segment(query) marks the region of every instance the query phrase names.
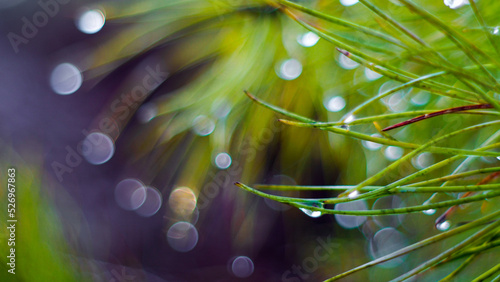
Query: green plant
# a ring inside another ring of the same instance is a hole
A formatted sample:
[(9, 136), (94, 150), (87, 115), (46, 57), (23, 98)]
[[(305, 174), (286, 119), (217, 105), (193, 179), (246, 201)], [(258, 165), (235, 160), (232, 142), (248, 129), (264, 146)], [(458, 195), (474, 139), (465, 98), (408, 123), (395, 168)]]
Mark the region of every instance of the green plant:
[[(463, 225), (421, 241), (331, 278), (332, 281), (411, 252), (428, 245), (479, 229), (464, 240), (437, 254), (394, 280), (401, 281), (460, 258), (466, 260), (442, 280), (456, 278), (468, 264), (490, 248), (497, 246), (500, 227), (498, 201), (500, 184), (488, 184), (499, 175), (500, 168), (490, 164), (480, 164), (480, 157), (499, 157), (499, 152), (490, 150), (499, 147), (498, 114), (499, 106), (496, 94), (498, 90), (498, 49), (495, 28), (487, 25), (485, 19), (494, 20), (490, 13), (498, 9), (497, 3), (470, 1), (470, 8), (461, 13), (444, 12), (434, 3), (422, 1), (418, 4), (408, 0), (394, 1), (406, 7), (397, 15), (387, 11), (381, 2), (359, 1), (376, 15), (363, 22), (351, 22), (322, 11), (327, 9), (311, 9), (293, 2), (279, 0), (276, 4), (284, 14), (338, 47), (343, 55), (370, 69), (402, 84), (384, 92), (373, 94), (336, 122), (320, 122), (271, 105), (247, 93), (252, 100), (290, 119), (280, 119), (283, 123), (294, 126), (315, 128), (357, 139), (406, 149), (404, 156), (377, 171), (355, 186), (316, 186), (257, 185), (255, 189), (241, 183), (236, 184), (251, 193), (303, 209), (329, 214), (376, 216), (421, 212), (442, 208), (450, 209), (435, 221), (438, 227), (449, 219), (455, 222), (468, 222)], [(374, 106), (380, 100), (410, 86), (432, 93), (436, 99), (422, 110), (411, 110), (388, 113)], [(370, 201), (393, 195), (412, 198), (421, 193), (432, 195), (426, 202), (394, 208), (365, 210), (341, 210), (332, 208), (336, 204), (364, 200)], [(266, 193), (260, 190), (323, 190), (341, 192), (336, 197), (315, 199), (279, 196)], [(406, 164), (423, 152), (440, 155), (439, 161), (418, 170), (404, 169)], [(474, 279), (480, 281), (498, 275), (499, 265), (494, 262), (485, 262), (488, 267)], [(451, 215), (457, 206), (466, 203), (477, 203), (467, 209), (469, 214), (460, 219)], [(352, 39), (337, 26), (349, 28), (353, 33), (369, 35), (371, 40)], [(442, 115), (459, 113), (450, 120), (429, 122), (424, 120)], [(385, 125), (386, 121), (420, 116), (383, 129), (378, 124)], [(442, 199), (456, 194), (464, 192), (459, 199)], [(396, 133), (387, 132), (398, 127), (408, 127)], [(493, 107), (493, 111), (468, 111)], [(379, 132), (379, 138), (369, 134)], [(360, 126), (372, 123), (373, 127)], [(450, 127), (449, 122), (457, 123)], [(435, 106), (439, 109), (431, 110)]]
[[(433, 236), (332, 278), (337, 279), (432, 244), (445, 241), (430, 258), (420, 260), (414, 255), (411, 263), (419, 266), (398, 277), (397, 281), (412, 277), (432, 268), (437, 274), (433, 278), (445, 276), (435, 267), (452, 264), (455, 269), (445, 280), (461, 275), (467, 279), (498, 275), (497, 254), (481, 255), (499, 244), (498, 200), (500, 184), (493, 182), (500, 168), (496, 166), (500, 134), (499, 127), (498, 76), (500, 67), (496, 15), (500, 8), (498, 1), (472, 1), (460, 9), (452, 10), (441, 2), (422, 0), (417, 3), (407, 0), (376, 1), (360, 0), (360, 4), (345, 8), (336, 1), (305, 1), (298, 3), (285, 0), (253, 1), (150, 1), (130, 6), (114, 2), (106, 8), (108, 20), (131, 22), (127, 29), (103, 46), (94, 56), (93, 71), (107, 66), (112, 69), (128, 59), (174, 43), (171, 56), (163, 54), (175, 75), (195, 66), (202, 68), (184, 87), (150, 101), (158, 111), (151, 124), (142, 129), (150, 138), (133, 147), (139, 155), (146, 155), (156, 145), (162, 156), (172, 156), (180, 143), (187, 142), (185, 164), (175, 163), (172, 169), (180, 172), (172, 182), (193, 187), (203, 187), (210, 164), (199, 159), (210, 159), (214, 151), (227, 151), (247, 165), (239, 179), (247, 183), (264, 172), (260, 165), (268, 148), (273, 145), (268, 142), (250, 156), (244, 154), (246, 141), (259, 144), (258, 137), (275, 117), (273, 112), (285, 117), (281, 122), (293, 126), (282, 130), (279, 137), (280, 159), (286, 163), (307, 158), (319, 148), (323, 171), (329, 171), (333, 165), (343, 168), (338, 183), (343, 185), (321, 186), (246, 185), (238, 182), (239, 187), (260, 196), (307, 210), (330, 214), (377, 216), (414, 213), (449, 208), (436, 223), (444, 229), (443, 223), (457, 225), (453, 229)], [(332, 207), (338, 204), (360, 201), (370, 202), (396, 194), (406, 201), (404, 206), (385, 209), (341, 210)], [(210, 117), (218, 123), (208, 142), (197, 142), (188, 134), (198, 116)], [(300, 59), (303, 68), (301, 76), (286, 82), (274, 74), (276, 66), (289, 57)], [(317, 190), (330, 193), (333, 197), (318, 198), (277, 196), (261, 190), (302, 191)], [(327, 112), (324, 108), (324, 92), (332, 92), (346, 100), (348, 111)], [(309, 31), (322, 38), (313, 51), (294, 45), (296, 36)], [(382, 153), (365, 148), (367, 144), (379, 144), (397, 149), (405, 155), (390, 161), (382, 157)], [(354, 66), (358, 64), (383, 78), (369, 78), (361, 72), (339, 67), (334, 61), (347, 62)], [(303, 176), (308, 162), (303, 161), (292, 172), (300, 183), (309, 179)], [(462, 271), (474, 260), (485, 262), (479, 273)], [(255, 102), (271, 110), (250, 106), (241, 89), (248, 89), (247, 95)], [(411, 165), (422, 156), (432, 156), (426, 164)], [(452, 215), (460, 204), (470, 204), (463, 213)], [(314, 135), (316, 128), (328, 133)], [(111, 54), (108, 50), (121, 50)]]
[[(0, 179), (2, 183), (0, 193), (2, 207), (6, 207), (1, 213), (3, 221), (1, 225), (0, 240), (2, 244), (0, 250), (3, 254), (1, 261), (4, 266), (0, 275), (1, 281), (40, 281), (53, 279), (60, 281), (82, 280), (84, 276), (82, 272), (79, 272), (73, 261), (69, 259), (74, 252), (74, 245), (70, 246), (67, 235), (71, 235), (76, 239), (76, 232), (72, 226), (66, 225), (64, 229), (62, 218), (54, 207), (54, 203), (41, 183), (41, 173), (35, 168), (35, 159), (31, 165), (26, 164), (15, 152), (4, 149), (2, 162), (0, 164), (1, 171), (5, 173)], [(8, 182), (8, 169), (15, 171), (14, 176), (15, 182)], [(76, 217), (71, 217), (72, 223), (76, 225)], [(3, 148), (7, 148), (6, 143), (2, 142)], [(7, 197), (10, 192), (14, 197)], [(8, 229), (11, 225), (14, 229)]]

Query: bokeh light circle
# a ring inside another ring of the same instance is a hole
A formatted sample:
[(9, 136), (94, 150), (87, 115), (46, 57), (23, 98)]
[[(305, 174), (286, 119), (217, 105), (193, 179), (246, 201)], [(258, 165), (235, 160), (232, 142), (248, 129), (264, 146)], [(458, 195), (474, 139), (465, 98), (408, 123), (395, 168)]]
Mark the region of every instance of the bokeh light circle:
[(187, 216), (193, 213), (193, 212), (196, 207), (196, 203), (197, 199), (194, 193), (190, 188), (186, 187), (179, 187), (172, 191), (170, 195), (168, 203), (170, 208), (177, 214), (181, 216)]
[(83, 81), (82, 75), (80, 71), (75, 65), (68, 63), (62, 63), (55, 67), (51, 74), (50, 79), (50, 83), (52, 90), (58, 94), (63, 95), (67, 95), (72, 94), (78, 90), (81, 86)]
[(211, 134), (215, 129), (215, 124), (213, 120), (204, 115), (198, 115), (193, 121), (193, 130), (197, 135), (202, 136), (206, 136)]
[(115, 200), (120, 207), (126, 210), (135, 210), (139, 208), (144, 202), (146, 198), (146, 189), (142, 182), (138, 180), (134, 179), (125, 179), (118, 183), (115, 189)]
[[(376, 259), (391, 253), (400, 249), (407, 245), (407, 240), (406, 236), (402, 233), (391, 227), (389, 227), (380, 230), (375, 234), (370, 242), (370, 252), (373, 259)], [(398, 257), (391, 260), (380, 264), (377, 266), (384, 268), (391, 268), (395, 267), (399, 265), (404, 261), (405, 257)]]
[(82, 32), (88, 34), (92, 34), (96, 33), (101, 30), (105, 23), (105, 18), (104, 14), (101, 10), (97, 9), (94, 9), (83, 12), (79, 17), (76, 24), (78, 29)]
[(152, 215), (156, 214), (161, 207), (162, 203), (162, 196), (160, 192), (156, 189), (152, 187), (146, 187), (146, 197), (144, 202), (137, 210), (136, 208), (136, 213), (142, 216), (147, 217), (154, 216)]
[(231, 265), (231, 269), (234, 275), (240, 278), (246, 278), (250, 276), (254, 271), (254, 264), (252, 260), (249, 257), (245, 256), (239, 256), (234, 259)]
[(167, 240), (170, 246), (175, 250), (179, 252), (188, 252), (192, 250), (197, 245), (198, 241), (198, 232), (196, 228), (192, 224), (188, 222), (181, 221), (172, 225), (169, 229), (167, 233)]
[(215, 163), (217, 167), (221, 169), (225, 169), (229, 168), (232, 162), (231, 156), (227, 153), (223, 152), (216, 155), (215, 159)]
[(340, 96), (333, 96), (335, 97), (331, 97), (325, 104), (326, 109), (331, 112), (338, 112), (344, 109), (346, 105), (346, 102), (344, 98)]
[(86, 136), (82, 144), (85, 149), (82, 154), (87, 161), (92, 164), (97, 165), (105, 163), (111, 159), (115, 151), (115, 146), (113, 140), (107, 135), (103, 133), (99, 132), (93, 132)]
[(402, 148), (394, 146), (389, 146), (385, 149), (384, 154), (385, 156), (388, 160), (393, 161), (400, 159), (403, 155), (404, 154), (404, 150)]
[[(346, 229), (350, 229), (358, 227), (364, 223), (368, 218), (365, 216), (357, 216), (347, 215), (335, 214), (335, 219), (339, 225)], [(340, 203), (336, 204), (334, 209), (339, 211), (346, 210), (367, 210), (367, 205), (365, 201), (354, 201), (352, 202)]]
[(360, 1), (358, 0), (340, 0), (340, 3), (344, 6), (351, 6), (356, 4)]
[(301, 75), (302, 71), (302, 65), (298, 60), (294, 59), (289, 59), (284, 61), (283, 61), (279, 67), (277, 73), (279, 77), (285, 80), (293, 80), (297, 78)]
[(316, 34), (313, 32), (307, 32), (307, 33), (300, 35), (297, 39), (298, 43), (304, 47), (311, 47), (315, 45), (319, 41), (320, 37)]
[(359, 65), (359, 64), (343, 54), (339, 54), (338, 61), (339, 65), (344, 69), (349, 70), (357, 68)]

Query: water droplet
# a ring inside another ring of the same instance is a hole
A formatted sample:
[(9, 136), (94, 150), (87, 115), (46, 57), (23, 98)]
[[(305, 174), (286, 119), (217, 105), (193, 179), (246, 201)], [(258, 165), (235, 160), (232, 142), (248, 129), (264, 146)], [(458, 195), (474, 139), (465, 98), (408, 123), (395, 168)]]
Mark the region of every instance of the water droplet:
[(444, 0), (444, 4), (447, 6), (452, 9), (456, 9), (469, 4), (468, 0)]
[(403, 156), (404, 152), (404, 151), (402, 148), (393, 146), (389, 146), (385, 149), (384, 153), (385, 157), (389, 160), (393, 161), (397, 160)]
[(298, 208), (302, 211), (307, 215), (314, 218), (320, 217), (323, 214), (319, 211), (313, 211), (308, 209), (302, 208)]
[(359, 192), (356, 190), (352, 192), (348, 195), (349, 200), (350, 199), (355, 199), (359, 196)]
[(350, 123), (355, 120), (355, 117), (352, 115), (348, 115), (344, 120), (344, 125), (343, 123), (340, 127), (344, 129), (349, 130), (350, 128), (349, 123)]
[(77, 28), (82, 32), (88, 34), (92, 34), (96, 33), (101, 30), (105, 23), (105, 18), (104, 14), (101, 10), (95, 9), (91, 10), (88, 10), (81, 14), (77, 22)]
[(500, 27), (499, 26), (495, 26), (497, 27), (493, 27), (491, 30), (491, 33), (494, 35), (499, 35), (500, 31)]
[(175, 250), (179, 252), (188, 252), (192, 250), (197, 244), (199, 236), (196, 228), (192, 224), (188, 222), (181, 221), (172, 225), (169, 229), (167, 233), (167, 240), (170, 246)]
[(306, 33), (298, 36), (297, 41), (299, 44), (305, 47), (311, 47), (313, 46), (319, 41), (320, 37), (316, 34), (313, 32), (308, 32)]
[[(322, 216), (322, 212), (320, 211), (315, 211), (304, 208), (298, 208), (302, 211), (307, 215), (311, 217), (316, 218)], [(322, 208), (323, 206), (323, 204), (318, 202), (319, 203), (312, 203), (314, 204), (308, 203), (302, 203), (305, 205), (309, 205), (315, 207)]]
[(338, 112), (342, 110), (346, 105), (346, 103), (343, 97), (339, 96), (334, 96), (329, 99), (325, 106), (328, 111), (334, 112)]
[(193, 131), (198, 135), (202, 136), (206, 136), (210, 134), (214, 131), (215, 127), (215, 123), (209, 118), (208, 117), (203, 115), (198, 115), (193, 121)]
[(350, 130), (350, 126), (346, 124), (344, 124), (339, 127), (346, 130)]
[(97, 165), (102, 164), (110, 160), (113, 155), (115, 151), (115, 146), (113, 141), (108, 135), (98, 132), (93, 132), (86, 136), (82, 143), (81, 150), (82, 148), (82, 154), (87, 161), (92, 164)]
[(371, 81), (376, 80), (383, 76), (383, 75), (376, 72), (366, 67), (364, 73), (367, 79)]
[(439, 231), (445, 231), (449, 229), (451, 225), (450, 221), (447, 220), (443, 222), (437, 224), (436, 227)]
[(115, 200), (120, 207), (126, 210), (135, 210), (139, 208), (144, 202), (146, 198), (146, 189), (142, 182), (138, 180), (134, 179), (125, 179), (118, 183), (115, 189)]
[(279, 67), (277, 74), (279, 77), (285, 80), (293, 80), (297, 78), (301, 75), (302, 71), (302, 65), (298, 60), (294, 59), (289, 59), (284, 61), (283, 61)]
[(347, 124), (350, 123), (355, 120), (355, 119), (354, 115), (350, 115), (344, 120), (344, 124), (345, 123)]
[[(334, 216), (336, 220), (339, 225), (346, 229), (350, 229), (355, 228), (363, 224), (367, 220), (367, 216), (359, 216), (347, 215), (335, 214)], [(343, 211), (344, 210), (367, 210), (367, 205), (365, 201), (355, 201), (353, 202), (339, 203), (335, 205), (335, 210)]]
[(340, 0), (340, 3), (344, 6), (351, 6), (356, 4), (360, 1), (356, 0)]
[(195, 194), (190, 188), (186, 187), (180, 187), (173, 190), (170, 195), (169, 200), (169, 206), (174, 212), (180, 216), (185, 217), (191, 215), (195, 209), (197, 200)]
[(142, 216), (147, 217), (154, 216), (152, 215), (156, 214), (161, 207), (162, 203), (162, 196), (160, 192), (155, 188), (151, 187), (146, 187), (146, 198), (144, 202), (136, 211), (136, 213)]
[(356, 62), (349, 58), (343, 54), (340, 54), (338, 60), (339, 65), (343, 68), (349, 70), (357, 68), (359, 65), (360, 64)]
[[(373, 151), (375, 151), (381, 148), (383, 145), (381, 144), (369, 141), (364, 140), (363, 139), (362, 144), (366, 149)], [(370, 136), (375, 137), (382, 137), (381, 135), (377, 134), (373, 134)]]
[(245, 278), (251, 276), (254, 271), (254, 266), (253, 261), (249, 258), (245, 256), (240, 256), (236, 258), (235, 258), (231, 265), (231, 270), (235, 276), (239, 277), (240, 278)]
[(226, 169), (231, 165), (232, 161), (232, 160), (229, 154), (225, 153), (219, 153), (215, 158), (215, 163), (218, 168), (222, 169)]
[(427, 215), (432, 215), (436, 213), (436, 210), (434, 209), (427, 209), (429, 210), (424, 210), (423, 213)]
[(50, 85), (54, 92), (61, 95), (67, 95), (71, 94), (75, 92), (79, 89), (82, 84), (83, 80), (82, 74), (78, 68), (72, 64), (68, 63), (63, 63), (59, 65), (52, 71), (50, 79)]

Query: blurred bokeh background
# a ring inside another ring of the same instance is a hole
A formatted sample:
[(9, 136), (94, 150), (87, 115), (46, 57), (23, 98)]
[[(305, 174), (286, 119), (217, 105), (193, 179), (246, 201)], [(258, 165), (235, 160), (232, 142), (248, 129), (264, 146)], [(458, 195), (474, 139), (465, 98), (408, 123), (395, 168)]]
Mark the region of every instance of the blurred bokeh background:
[[(317, 185), (356, 184), (403, 155), (404, 149), (357, 141), (317, 130), (284, 126), (277, 121), (278, 115), (253, 103), (242, 91), (247, 90), (270, 103), (318, 120), (339, 120), (351, 109), (375, 93), (383, 92), (397, 84), (339, 54), (333, 45), (297, 24), (274, 8), (261, 1), (79, 1), (44, 1), (2, 0), (0, 4), (0, 55), (0, 154), (2, 188), (5, 181), (7, 168), (16, 167), (18, 187), (17, 273), (14, 278), (2, 270), (0, 281), (65, 281), (78, 280), (101, 281), (313, 281), (324, 279), (439, 232), (433, 226), (434, 218), (422, 213), (378, 218), (324, 215), (300, 210), (246, 193), (232, 184), (237, 181), (248, 183)], [(439, 105), (441, 100), (420, 89), (407, 88), (366, 110), (366, 114), (418, 110), (430, 105)], [(366, 9), (354, 1), (315, 1), (315, 5), (334, 15), (369, 25), (377, 25)], [(371, 276), (384, 281), (407, 269), (404, 263), (435, 252), (426, 249), (414, 258), (403, 257), (356, 276), (357, 281), (366, 281)], [(351, 209), (391, 208), (424, 201), (425, 197), (401, 198), (395, 196), (375, 202), (359, 202)], [(427, 166), (440, 156), (425, 153), (415, 159), (407, 170), (413, 171)], [(420, 141), (428, 139), (435, 131), (412, 132), (401, 130), (398, 137), (411, 136)], [(366, 43), (364, 34), (341, 28), (337, 31), (347, 36), (358, 36), (355, 42)], [(449, 17), (460, 17), (463, 11), (452, 10), (439, 1), (438, 11), (450, 13)], [(385, 1), (387, 10), (396, 15), (404, 9), (395, 1)], [(330, 192), (299, 192), (302, 197), (327, 197), (337, 195)], [(8, 236), (2, 219), (2, 236)], [(7, 250), (2, 240), (2, 256)]]

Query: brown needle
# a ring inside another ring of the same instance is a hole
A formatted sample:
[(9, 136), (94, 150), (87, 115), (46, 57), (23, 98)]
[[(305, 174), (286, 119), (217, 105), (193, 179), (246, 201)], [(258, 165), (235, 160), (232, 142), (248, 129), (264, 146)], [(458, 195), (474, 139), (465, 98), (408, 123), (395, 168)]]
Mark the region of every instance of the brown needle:
[(493, 108), (493, 106), (489, 104), (477, 104), (475, 105), (470, 105), (451, 108), (434, 112), (423, 115), (404, 121), (385, 128), (381, 131), (387, 131), (404, 126), (420, 121), (426, 119), (441, 115), (459, 112), (478, 109), (486, 109)]

